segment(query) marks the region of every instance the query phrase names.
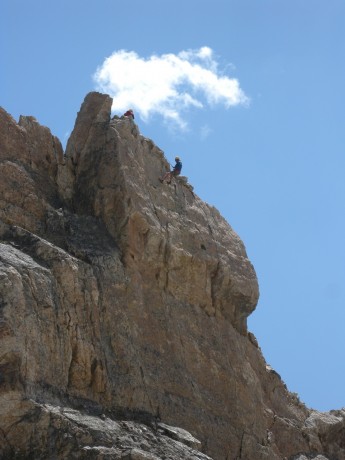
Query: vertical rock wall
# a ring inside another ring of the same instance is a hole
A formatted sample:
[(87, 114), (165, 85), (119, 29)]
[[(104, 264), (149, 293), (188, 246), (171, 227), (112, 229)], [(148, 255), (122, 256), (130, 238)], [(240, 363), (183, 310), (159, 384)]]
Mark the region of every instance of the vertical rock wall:
[[(83, 103), (63, 157), (60, 142), (31, 117), (22, 117), (18, 125), (7, 113), (1, 110), (0, 153), (1, 196), (0, 201), (0, 397), (2, 417), (0, 423), (0, 452), (14, 452), (13, 446), (18, 445), (19, 452), (33, 452), (37, 429), (41, 429), (41, 447), (35, 447), (36, 458), (53, 443), (61, 459), (66, 455), (58, 433), (75, 419), (75, 413), (57, 410), (57, 406), (107, 415), (112, 420), (122, 417), (168, 423), (188, 430), (202, 442), (202, 449), (215, 459), (266, 459), (295, 458), (298, 453), (320, 452), (344, 459), (344, 415), (342, 411), (322, 417), (308, 409), (289, 393), (278, 375), (265, 362), (252, 334), (247, 333), (246, 319), (256, 306), (258, 295), (257, 279), (241, 240), (219, 213), (196, 196), (186, 178), (179, 178), (170, 185), (160, 183), (157, 178), (169, 167), (164, 154), (153, 142), (140, 134), (136, 125), (126, 118), (111, 117), (111, 97), (91, 92)], [(78, 424), (89, 430), (67, 446), (70, 454), (82, 459), (82, 447), (97, 442), (90, 436), (92, 421), (84, 419)], [(107, 458), (121, 458), (120, 440), (109, 437)], [(170, 458), (202, 458), (182, 453)]]

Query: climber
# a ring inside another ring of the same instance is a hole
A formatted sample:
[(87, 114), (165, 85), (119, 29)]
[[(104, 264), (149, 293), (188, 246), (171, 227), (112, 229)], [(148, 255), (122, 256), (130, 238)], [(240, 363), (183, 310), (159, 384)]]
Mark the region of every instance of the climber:
[(133, 110), (131, 109), (130, 109), (126, 111), (123, 116), (126, 117), (131, 118), (129, 119), (134, 120), (135, 117), (134, 116)]
[(175, 157), (175, 161), (176, 163), (172, 171), (167, 172), (163, 177), (164, 178), (159, 178), (160, 182), (162, 183), (167, 179), (168, 179), (167, 182), (169, 185), (171, 182), (172, 177), (176, 177), (177, 176), (181, 173), (182, 167), (182, 163), (179, 157)]

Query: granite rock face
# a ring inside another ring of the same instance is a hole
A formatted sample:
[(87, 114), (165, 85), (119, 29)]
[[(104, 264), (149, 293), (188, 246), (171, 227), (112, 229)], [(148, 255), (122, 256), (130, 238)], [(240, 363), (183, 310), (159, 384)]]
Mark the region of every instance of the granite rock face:
[(246, 318), (255, 308), (259, 295), (257, 277), (240, 238), (216, 210), (196, 196), (186, 177), (178, 178), (169, 185), (160, 183), (158, 178), (169, 167), (164, 154), (152, 141), (141, 135), (136, 124), (125, 118), (111, 117), (111, 97), (98, 93), (89, 93), (82, 105), (64, 155), (60, 142), (32, 117), (21, 117), (18, 124), (4, 110), (0, 111), (0, 455), (4, 458), (187, 459), (243, 460), (315, 458), (345, 459), (345, 412), (318, 413), (307, 408), (289, 392), (277, 373), (266, 364), (254, 336), (247, 331)]

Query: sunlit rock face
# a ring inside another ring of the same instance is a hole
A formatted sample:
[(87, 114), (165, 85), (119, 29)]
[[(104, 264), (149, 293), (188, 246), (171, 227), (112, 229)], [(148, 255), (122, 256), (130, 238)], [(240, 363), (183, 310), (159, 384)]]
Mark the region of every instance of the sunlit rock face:
[(136, 124), (124, 117), (111, 117), (111, 97), (98, 93), (89, 93), (82, 105), (64, 155), (59, 140), (32, 117), (21, 117), (18, 124), (4, 110), (0, 112), (0, 454), (5, 458), (46, 458), (208, 459), (276, 460), (302, 458), (345, 458), (344, 411), (322, 414), (308, 409), (289, 393), (278, 374), (266, 364), (253, 334), (247, 332), (246, 318), (255, 309), (259, 295), (256, 274), (239, 237), (217, 211), (199, 198), (185, 176), (161, 185), (158, 179), (169, 166), (162, 150), (140, 133)]

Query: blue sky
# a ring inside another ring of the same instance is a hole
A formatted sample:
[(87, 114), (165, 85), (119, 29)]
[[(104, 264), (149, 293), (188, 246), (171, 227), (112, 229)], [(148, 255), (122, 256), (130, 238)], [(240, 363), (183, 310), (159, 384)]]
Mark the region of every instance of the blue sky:
[[(2, 0), (0, 13), (0, 103), (17, 121), (20, 114), (34, 116), (65, 144), (85, 95), (101, 85), (113, 91), (118, 101), (113, 113), (122, 114), (122, 105), (132, 105), (141, 134), (155, 142), (172, 162), (175, 155), (181, 156), (185, 173), (201, 198), (218, 209), (242, 239), (258, 276), (261, 295), (257, 309), (249, 319), (249, 328), (257, 337), (267, 362), (280, 374), (290, 390), (297, 393), (308, 406), (322, 411), (344, 407), (345, 291), (345, 269), (344, 158), (345, 4), (343, 0), (184, 0), (132, 0), (127, 2), (114, 0), (61, 0), (54, 2), (39, 0)], [(94, 76), (102, 70), (107, 76), (102, 81)], [(144, 80), (145, 97), (138, 89)]]

